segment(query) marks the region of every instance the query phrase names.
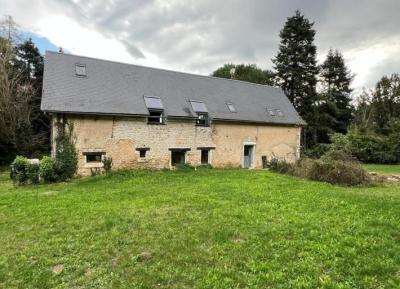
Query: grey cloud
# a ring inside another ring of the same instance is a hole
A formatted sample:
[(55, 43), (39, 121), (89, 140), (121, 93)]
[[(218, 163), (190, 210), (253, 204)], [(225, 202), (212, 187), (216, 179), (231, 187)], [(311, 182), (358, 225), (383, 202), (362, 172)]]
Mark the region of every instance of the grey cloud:
[[(343, 0), (328, 1), (302, 0), (289, 0), (285, 1), (273, 0), (264, 1), (260, 0), (247, 1), (235, 0), (226, 1), (204, 0), (175, 0), (171, 1), (153, 0), (99, 0), (81, 1), (77, 4), (71, 1), (63, 0), (68, 9), (68, 13), (78, 21), (108, 36), (119, 39), (127, 48), (133, 57), (142, 59), (147, 52), (157, 55), (169, 67), (173, 69), (177, 68), (193, 72), (208, 74), (224, 63), (233, 62), (255, 63), (262, 67), (272, 68), (271, 58), (275, 56), (279, 43), (279, 32), (288, 16), (292, 16), (296, 9), (300, 9), (314, 24), (317, 31), (316, 42), (320, 54), (325, 54), (329, 48), (336, 48), (344, 52), (350, 50), (361, 49), (377, 43), (385, 43), (386, 39), (399, 35), (400, 18), (398, 14), (400, 4), (398, 0), (373, 1)], [(400, 61), (386, 61), (370, 74), (370, 78), (377, 80), (384, 71), (400, 71)], [(373, 80), (369, 80), (365, 85), (369, 85)]]

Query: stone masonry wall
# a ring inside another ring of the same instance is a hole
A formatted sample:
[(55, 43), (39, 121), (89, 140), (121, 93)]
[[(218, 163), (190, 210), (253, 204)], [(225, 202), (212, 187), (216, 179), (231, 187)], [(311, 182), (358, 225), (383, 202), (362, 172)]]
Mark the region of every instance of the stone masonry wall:
[[(148, 125), (146, 118), (134, 117), (102, 117), (80, 116), (69, 116), (68, 120), (74, 123), (74, 132), (79, 159), (78, 170), (78, 175), (90, 175), (93, 168), (103, 167), (101, 163), (86, 163), (85, 152), (104, 152), (113, 158), (113, 169), (132, 168), (171, 168), (171, 153), (170, 148), (191, 148), (186, 154), (186, 162), (196, 166), (200, 164), (201, 152), (197, 147), (215, 147), (215, 150), (210, 150), (209, 157), (210, 163), (216, 167), (224, 167), (228, 166), (239, 167), (243, 165), (243, 145), (248, 144), (254, 145), (253, 168), (262, 168), (261, 156), (265, 156), (269, 159), (275, 156), (293, 162), (299, 155), (300, 127), (260, 125), (225, 122), (214, 122), (211, 127), (203, 127), (195, 126), (195, 120), (169, 119), (166, 125)], [(140, 158), (138, 148), (149, 148), (145, 158)]]

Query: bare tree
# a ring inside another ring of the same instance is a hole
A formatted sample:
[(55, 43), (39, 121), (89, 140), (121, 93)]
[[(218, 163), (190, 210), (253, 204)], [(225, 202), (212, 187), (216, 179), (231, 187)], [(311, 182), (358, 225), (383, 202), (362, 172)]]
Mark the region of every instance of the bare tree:
[(3, 20), (1, 21), (0, 22), (0, 37), (5, 38), (8, 42), (10, 46), (13, 46), (21, 42), (22, 37), (20, 32), (16, 23), (10, 15), (5, 15)]

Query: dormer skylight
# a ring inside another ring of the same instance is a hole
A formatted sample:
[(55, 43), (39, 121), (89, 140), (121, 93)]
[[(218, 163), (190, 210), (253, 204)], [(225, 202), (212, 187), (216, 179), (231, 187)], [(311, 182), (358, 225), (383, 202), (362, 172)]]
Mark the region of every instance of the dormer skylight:
[(163, 107), (162, 102), (160, 98), (155, 96), (144, 96), (144, 100), (147, 108), (150, 110), (150, 109), (154, 109), (163, 110)]
[(75, 65), (75, 72), (76, 76), (80, 76), (82, 77), (86, 76), (86, 66), (85, 64), (77, 63)]
[(162, 102), (160, 98), (155, 96), (144, 96), (144, 98), (145, 104), (148, 109), (149, 113), (148, 120), (148, 124), (164, 124), (165, 121), (164, 110)]
[(228, 108), (230, 111), (230, 112), (234, 113), (238, 112), (237, 111), (233, 103), (227, 102), (229, 103), (226, 103), (228, 107)]
[(191, 100), (190, 102), (193, 110), (194, 111), (196, 112), (198, 117), (196, 121), (196, 125), (199, 126), (209, 126), (209, 119), (208, 110), (204, 102), (200, 101), (195, 101)]
[(190, 101), (193, 111), (195, 111), (197, 113), (208, 113), (208, 110), (205, 104), (203, 103), (205, 102), (199, 101), (192, 101), (192, 100)]

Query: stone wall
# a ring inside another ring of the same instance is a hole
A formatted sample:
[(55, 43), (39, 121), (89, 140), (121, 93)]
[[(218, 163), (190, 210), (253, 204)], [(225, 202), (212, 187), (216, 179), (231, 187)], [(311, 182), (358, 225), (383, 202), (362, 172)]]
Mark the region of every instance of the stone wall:
[[(144, 117), (102, 117), (80, 116), (69, 116), (68, 120), (74, 124), (74, 133), (76, 140), (76, 146), (79, 158), (78, 175), (91, 175), (91, 169), (102, 167), (102, 163), (87, 163), (84, 153), (91, 152), (105, 152), (106, 156), (113, 157), (113, 169), (132, 168), (171, 168), (171, 149), (178, 148), (186, 148), (190, 149), (186, 154), (186, 162), (196, 166), (201, 163), (201, 152), (198, 147), (216, 147), (209, 152), (209, 162), (216, 167), (224, 167), (228, 166), (239, 167), (243, 165), (243, 145), (248, 144), (254, 145), (253, 168), (262, 168), (261, 156), (265, 156), (269, 159), (274, 156), (293, 161), (299, 156), (300, 127), (262, 125), (225, 122), (214, 122), (211, 127), (197, 127), (194, 120), (176, 119), (169, 119), (166, 125), (149, 125)], [(138, 148), (148, 148), (145, 158), (140, 158)]]
[(213, 161), (213, 166), (218, 167), (223, 167), (228, 166), (239, 167), (243, 166), (244, 145), (254, 145), (254, 151), (252, 168), (262, 168), (262, 156), (266, 156), (268, 161), (273, 157), (292, 162), (299, 158), (300, 150), (300, 142), (301, 128), (293, 126), (282, 126), (258, 124), (250, 124), (223, 122), (216, 122), (213, 126), (213, 140), (216, 146)]

